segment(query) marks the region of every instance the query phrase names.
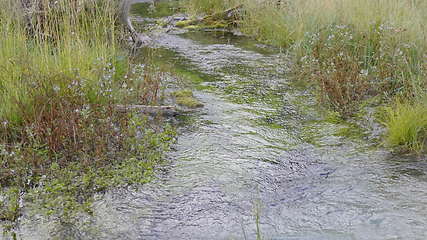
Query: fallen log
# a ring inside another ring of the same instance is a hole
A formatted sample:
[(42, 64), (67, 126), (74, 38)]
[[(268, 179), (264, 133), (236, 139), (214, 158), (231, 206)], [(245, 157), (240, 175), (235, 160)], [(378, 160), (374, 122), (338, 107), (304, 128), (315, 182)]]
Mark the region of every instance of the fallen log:
[(205, 16), (200, 18), (180, 21), (176, 23), (177, 28), (178, 27), (186, 27), (198, 25), (215, 26), (224, 26), (235, 25), (236, 21), (240, 18), (241, 14), (241, 10), (243, 9), (243, 4), (241, 4), (234, 7), (228, 9), (224, 11)]
[[(95, 2), (88, 0), (83, 1), (75, 0), (19, 0), (16, 7), (19, 8), (23, 22), (26, 26), (26, 30), (29, 36), (33, 37), (38, 36), (44, 39), (56, 39), (60, 36), (55, 36), (57, 28), (51, 27), (57, 24), (59, 25), (63, 23), (56, 18), (62, 14), (75, 14), (69, 17), (78, 19), (79, 15), (83, 12), (90, 14), (94, 7)], [(135, 45), (139, 47), (140, 46), (149, 44), (150, 38), (145, 35), (138, 33), (134, 27), (129, 17), (129, 13), (134, 0), (113, 0), (106, 2), (115, 10), (114, 14), (118, 21), (129, 33)], [(53, 19), (51, 14), (56, 15)], [(63, 2), (67, 5), (57, 3)], [(52, 32), (48, 26), (53, 29)], [(65, 5), (68, 8), (64, 8)], [(95, 22), (97, 19), (93, 19)]]
[(134, 27), (130, 18), (129, 15), (131, 8), (131, 7), (134, 3), (134, 1), (130, 0), (122, 0), (122, 3), (120, 17), (122, 23), (125, 27), (129, 33), (131, 37), (133, 42), (137, 48), (148, 45), (151, 41), (151, 39), (147, 35), (138, 33), (138, 32)]
[(193, 110), (186, 110), (178, 108), (174, 106), (159, 106), (139, 105), (116, 105), (116, 110), (123, 113), (134, 111), (144, 114), (155, 115), (161, 114), (162, 115), (171, 116), (175, 116), (181, 114), (189, 113), (195, 111)]
[[(228, 9), (222, 12), (215, 14), (211, 15), (211, 18), (215, 20), (221, 20), (219, 19), (228, 20), (235, 20), (239, 18), (241, 13), (241, 11), (243, 8), (243, 4), (241, 4), (234, 7)], [(207, 17), (209, 17), (208, 15)]]

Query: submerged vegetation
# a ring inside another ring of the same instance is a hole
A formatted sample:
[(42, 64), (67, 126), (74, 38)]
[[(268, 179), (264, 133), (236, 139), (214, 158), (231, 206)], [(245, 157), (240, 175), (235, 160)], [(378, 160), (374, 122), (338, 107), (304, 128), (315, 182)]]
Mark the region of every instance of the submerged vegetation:
[[(248, 0), (217, 0), (213, 1), (197, 0), (186, 0), (185, 4), (187, 11), (193, 15), (212, 14), (243, 4), (244, 8), (238, 21), (238, 27), (244, 33), (264, 42), (280, 47), (289, 49), (289, 53), (294, 57), (293, 71), (296, 77), (310, 80), (318, 90), (320, 101), (345, 118), (355, 115), (361, 107), (361, 103), (375, 96), (376, 104), (389, 106), (389, 117), (383, 122), (388, 130), (385, 137), (392, 146), (398, 145), (407, 150), (420, 150), (425, 143), (426, 134), (425, 127), (426, 107), (424, 103), (427, 90), (427, 20), (427, 3), (423, 1), (383, 0), (375, 1), (364, 0), (290, 1), (266, 0), (262, 1)], [(395, 104), (396, 100), (403, 103)]]
[(118, 1), (21, 1), (29, 4), (38, 2), (40, 10), (31, 13), (23, 8), (20, 1), (6, 0), (0, 2), (0, 209), (0, 221), (5, 223), (6, 229), (11, 228), (21, 213), (23, 198), (25, 204), (36, 202), (43, 206), (46, 214), (60, 217), (61, 221), (81, 210), (89, 210), (90, 202), (94, 194), (110, 187), (144, 182), (150, 179), (153, 169), (174, 138), (174, 129), (164, 124), (153, 124), (150, 120), (136, 114), (119, 112), (114, 108), (118, 104), (150, 104), (160, 99), (160, 78), (148, 65), (134, 64), (127, 55), (122, 39), (123, 31), (118, 21)]

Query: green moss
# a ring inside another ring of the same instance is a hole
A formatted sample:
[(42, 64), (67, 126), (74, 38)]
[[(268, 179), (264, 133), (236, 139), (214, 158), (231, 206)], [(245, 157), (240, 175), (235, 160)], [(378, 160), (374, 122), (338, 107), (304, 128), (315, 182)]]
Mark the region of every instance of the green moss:
[(4, 190), (0, 189), (0, 221), (8, 221), (13, 222), (18, 218), (20, 214), (19, 201), (20, 192), (18, 187), (12, 187), (6, 190)]
[(229, 27), (232, 23), (231, 21), (227, 21), (222, 19), (216, 19), (212, 17), (207, 17), (209, 18), (199, 19), (184, 20), (176, 23), (176, 27), (189, 29), (193, 30), (210, 29), (221, 29)]
[(214, 21), (216, 22), (202, 23), (204, 24), (189, 25), (184, 27), (185, 29), (194, 30), (212, 29), (220, 29), (227, 28), (229, 24), (221, 21)]
[(187, 107), (192, 108), (199, 108), (204, 106), (203, 104), (198, 101), (198, 100), (193, 97), (181, 97), (176, 99), (177, 104)]
[(177, 28), (178, 27), (183, 28), (185, 27), (188, 27), (192, 25), (195, 25), (197, 22), (197, 20), (182, 20), (184, 21), (179, 21), (175, 24)]
[(173, 92), (172, 95), (177, 98), (192, 97), (193, 97), (193, 94), (191, 90), (187, 90), (188, 89), (184, 90), (181, 90)]
[(198, 25), (188, 25), (190, 26), (186, 26), (185, 29), (192, 30), (198, 30), (202, 29), (202, 26)]
[(195, 98), (194, 98), (193, 94), (191, 90), (185, 89), (187, 90), (181, 90), (173, 92), (172, 95), (173, 96), (176, 98), (176, 103), (179, 105), (184, 106), (190, 108), (197, 108), (205, 106)]
[(320, 146), (320, 140), (322, 136), (320, 132), (319, 126), (313, 122), (313, 124), (308, 124), (302, 127), (300, 135), (301, 140), (307, 143), (311, 144), (315, 146)]
[(334, 136), (345, 137), (345, 138), (354, 139), (360, 139), (364, 137), (366, 135), (362, 128), (361, 128), (355, 124), (346, 124), (346, 126), (339, 129), (334, 133)]
[[(285, 127), (280, 124), (273, 121), (268, 121), (267, 119), (263, 118), (264, 119), (260, 119), (254, 120), (254, 123), (259, 126), (264, 126), (273, 129), (285, 129), (283, 128)], [(261, 114), (258, 112), (254, 112), (254, 114)]]

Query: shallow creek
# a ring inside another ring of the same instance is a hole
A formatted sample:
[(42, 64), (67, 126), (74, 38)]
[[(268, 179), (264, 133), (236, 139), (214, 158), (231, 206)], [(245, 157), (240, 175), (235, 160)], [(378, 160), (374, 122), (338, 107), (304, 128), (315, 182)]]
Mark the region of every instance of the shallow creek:
[[(348, 125), (327, 120), (309, 91), (288, 79), (287, 58), (276, 49), (269, 48), (249, 39), (220, 32), (161, 32), (153, 33), (157, 60), (169, 65), (178, 74), (190, 80), (196, 89), (194, 96), (205, 105), (199, 112), (186, 116), (174, 151), (168, 155), (169, 160), (158, 170), (158, 179), (141, 187), (111, 191), (100, 198), (94, 205), (94, 215), (82, 225), (64, 227), (61, 235), (67, 239), (256, 239), (260, 237), (264, 239), (321, 240), (340, 239), (427, 239), (427, 160), (414, 157), (393, 156), (389, 151), (375, 147), (364, 136), (344, 137), (337, 133)], [(43, 222), (24, 222), (19, 235), (22, 239), (49, 239), (50, 224)], [(143, 10), (146, 5), (138, 5)]]

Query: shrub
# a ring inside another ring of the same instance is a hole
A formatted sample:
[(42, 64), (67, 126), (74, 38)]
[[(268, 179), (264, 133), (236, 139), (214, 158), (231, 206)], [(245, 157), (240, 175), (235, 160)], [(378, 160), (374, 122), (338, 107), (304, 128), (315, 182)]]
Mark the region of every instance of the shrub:
[(357, 31), (353, 26), (341, 25), (333, 25), (326, 27), (319, 32), (311, 35), (301, 44), (303, 54), (298, 63), (299, 71), (318, 83), (321, 91), (322, 101), (330, 105), (336, 111), (340, 112), (343, 116), (347, 116), (355, 112), (360, 101), (369, 97), (380, 95), (387, 99), (397, 96), (411, 98), (417, 95), (423, 87), (418, 80), (423, 77), (422, 67), (422, 57), (416, 52), (416, 47), (409, 43), (395, 40), (397, 33), (395, 28), (382, 24), (374, 24), (365, 31)]

